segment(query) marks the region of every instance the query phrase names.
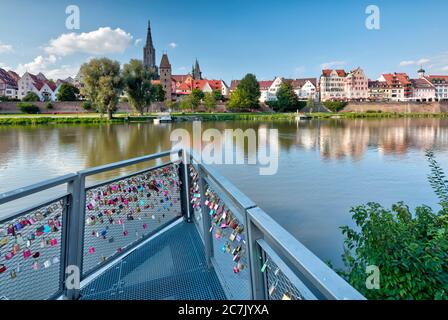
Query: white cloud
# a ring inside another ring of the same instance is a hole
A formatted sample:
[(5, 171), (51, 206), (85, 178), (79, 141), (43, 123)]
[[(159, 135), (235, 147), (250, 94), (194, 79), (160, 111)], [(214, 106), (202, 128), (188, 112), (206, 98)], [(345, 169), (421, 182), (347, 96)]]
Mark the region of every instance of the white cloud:
[(422, 58), (418, 60), (409, 60), (401, 61), (399, 65), (400, 66), (404, 67), (405, 66), (418, 65), (422, 65), (427, 63), (431, 61), (431, 60), (426, 58)]
[(139, 46), (142, 42), (142, 39), (140, 38), (138, 39), (136, 39), (134, 43), (135, 46)]
[(60, 56), (64, 56), (76, 53), (87, 53), (96, 55), (114, 53), (122, 53), (132, 44), (133, 36), (130, 34), (119, 28), (114, 30), (109, 27), (102, 27), (97, 30), (86, 33), (75, 33), (61, 34), (58, 38), (50, 40), (49, 44), (44, 50), (49, 54)]
[(321, 64), (321, 68), (324, 69), (328, 69), (341, 68), (347, 64), (345, 61), (332, 61), (330, 62), (326, 62)]
[(0, 41), (0, 53), (12, 53), (14, 50), (12, 45), (6, 44), (5, 44)]
[(446, 67), (442, 67), (441, 70), (444, 71), (448, 71), (448, 66), (444, 66)]
[(170, 47), (174, 49), (175, 48), (179, 45), (178, 44), (174, 42), (171, 42), (169, 45)]
[(414, 65), (415, 63), (416, 62), (412, 60), (408, 60), (406, 61), (401, 61), (399, 65), (401, 66), (405, 66)]
[(67, 65), (57, 66), (54, 65), (60, 60), (56, 56), (52, 55), (46, 57), (40, 56), (36, 57), (33, 61), (25, 64), (19, 64), (16, 70), (19, 75), (23, 75), (26, 71), (34, 74), (41, 72), (48, 78), (55, 79), (63, 79), (69, 76), (73, 76), (77, 74), (80, 67)]

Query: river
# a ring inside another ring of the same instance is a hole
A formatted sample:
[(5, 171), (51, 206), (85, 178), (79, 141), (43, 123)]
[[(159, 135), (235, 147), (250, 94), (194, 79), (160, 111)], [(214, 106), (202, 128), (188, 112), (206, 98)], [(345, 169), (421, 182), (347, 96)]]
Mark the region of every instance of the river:
[[(333, 119), (296, 122), (281, 121), (276, 122), (236, 121), (210, 122), (202, 123), (203, 129), (214, 128), (221, 130), (232, 128), (274, 128), (279, 130), (279, 163), (277, 175), (261, 176), (257, 165), (218, 165), (218, 170), (324, 261), (330, 260), (337, 266), (341, 266), (340, 256), (343, 248), (343, 239), (339, 227), (343, 225), (353, 225), (349, 211), (351, 207), (371, 201), (375, 201), (387, 206), (399, 201), (404, 201), (412, 207), (422, 204), (437, 207), (437, 200), (427, 181), (429, 170), (425, 157), (425, 149), (433, 148), (441, 165), (448, 171), (448, 119), (359, 119), (353, 120)], [(192, 123), (185, 122), (168, 124), (68, 125), (17, 127), (0, 127), (0, 193), (38, 182), (42, 180), (90, 167), (166, 150), (171, 147), (170, 134), (174, 128), (183, 128), (191, 131)], [(0, 216), (25, 205), (39, 197), (46, 198), (50, 193), (43, 194), (0, 207)], [(115, 173), (94, 176), (94, 180), (109, 179)], [(122, 175), (142, 165), (119, 171)], [(239, 150), (247, 157), (247, 150)]]

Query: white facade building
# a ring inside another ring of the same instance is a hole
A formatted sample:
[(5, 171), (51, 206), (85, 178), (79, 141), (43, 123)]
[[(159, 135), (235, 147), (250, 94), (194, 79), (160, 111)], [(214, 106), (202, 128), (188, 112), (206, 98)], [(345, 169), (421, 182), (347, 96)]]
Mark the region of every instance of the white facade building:
[(352, 71), (346, 76), (345, 81), (345, 89), (344, 87), (345, 95), (347, 100), (368, 100), (369, 94), (368, 79), (362, 69), (358, 67), (358, 68)]
[(320, 95), (322, 101), (333, 100), (346, 100), (345, 85), (346, 72), (343, 70), (335, 70), (327, 69), (322, 71), (322, 74), (320, 78)]

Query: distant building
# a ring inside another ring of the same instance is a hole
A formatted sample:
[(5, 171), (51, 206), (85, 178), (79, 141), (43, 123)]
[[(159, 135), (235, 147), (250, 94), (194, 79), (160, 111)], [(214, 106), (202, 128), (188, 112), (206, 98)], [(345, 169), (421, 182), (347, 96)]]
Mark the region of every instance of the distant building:
[(160, 65), (159, 69), (160, 71), (160, 83), (162, 87), (165, 92), (165, 99), (166, 101), (170, 101), (172, 100), (173, 88), (173, 84), (171, 65), (169, 61), (168, 56), (167, 54), (163, 54)]
[(369, 81), (368, 84), (368, 99), (371, 101), (378, 101), (378, 102), (387, 100), (387, 96), (386, 92), (387, 88), (386, 82), (382, 81), (374, 80), (376, 81)]
[(345, 79), (345, 85), (344, 89), (345, 93), (346, 100), (367, 100), (369, 97), (368, 79), (365, 74), (363, 70), (359, 67), (354, 70), (348, 73)]
[(56, 91), (57, 87), (55, 83), (49, 80), (41, 73), (37, 75), (34, 75), (28, 72), (26, 72), (21, 78), (18, 82), (18, 99), (22, 99), (30, 92), (35, 92), (41, 101), (56, 101)]
[(195, 63), (192, 68), (192, 75), (194, 80), (202, 80), (202, 73), (199, 64), (198, 60), (196, 59)]
[(436, 89), (434, 85), (429, 81), (423, 77), (422, 78), (416, 79), (411, 79), (412, 87), (412, 94), (410, 98), (410, 100), (420, 102), (431, 102), (436, 100)]
[(430, 76), (425, 76), (425, 79), (429, 81), (435, 88), (435, 99), (438, 101), (447, 101), (448, 99), (448, 76), (438, 75), (428, 75)]
[(412, 83), (409, 77), (406, 73), (390, 73), (388, 74), (383, 74), (378, 80), (379, 82), (383, 82), (385, 86), (385, 99), (389, 101), (408, 101), (412, 96)]
[(18, 82), (17, 82), (20, 78), (17, 74), (11, 71), (7, 71), (3, 69), (0, 68), (0, 96), (4, 96), (9, 98), (12, 99), (17, 99), (18, 97)]
[(148, 21), (148, 26), (147, 33), (146, 44), (143, 50), (143, 63), (145, 68), (153, 73), (155, 78), (158, 78), (158, 69), (156, 65), (156, 51), (153, 44), (151, 30), (150, 21)]
[(317, 79), (315, 78), (304, 78), (302, 79), (290, 79), (284, 80), (290, 82), (292, 86), (294, 91), (300, 100), (307, 100), (311, 98), (314, 100), (318, 100), (319, 96), (317, 86)]
[(265, 102), (272, 101), (274, 98), (271, 96), (270, 91), (272, 85), (274, 81), (273, 80), (269, 80), (267, 81), (259, 81), (260, 93), (261, 93), (260, 96), (259, 101), (263, 103)]
[(340, 70), (324, 69), (320, 78), (320, 96), (322, 101), (333, 100), (346, 100), (347, 98), (345, 91), (345, 79), (347, 74), (344, 70)]

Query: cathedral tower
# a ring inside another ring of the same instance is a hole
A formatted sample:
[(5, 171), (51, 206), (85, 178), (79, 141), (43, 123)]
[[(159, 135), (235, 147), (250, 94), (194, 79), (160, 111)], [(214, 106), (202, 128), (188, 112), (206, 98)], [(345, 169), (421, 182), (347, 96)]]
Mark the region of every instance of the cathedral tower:
[(144, 67), (154, 73), (154, 74), (157, 79), (158, 73), (158, 69), (156, 65), (156, 51), (153, 45), (151, 30), (150, 21), (148, 21), (148, 26), (146, 44), (143, 50), (144, 59), (143, 60)]

